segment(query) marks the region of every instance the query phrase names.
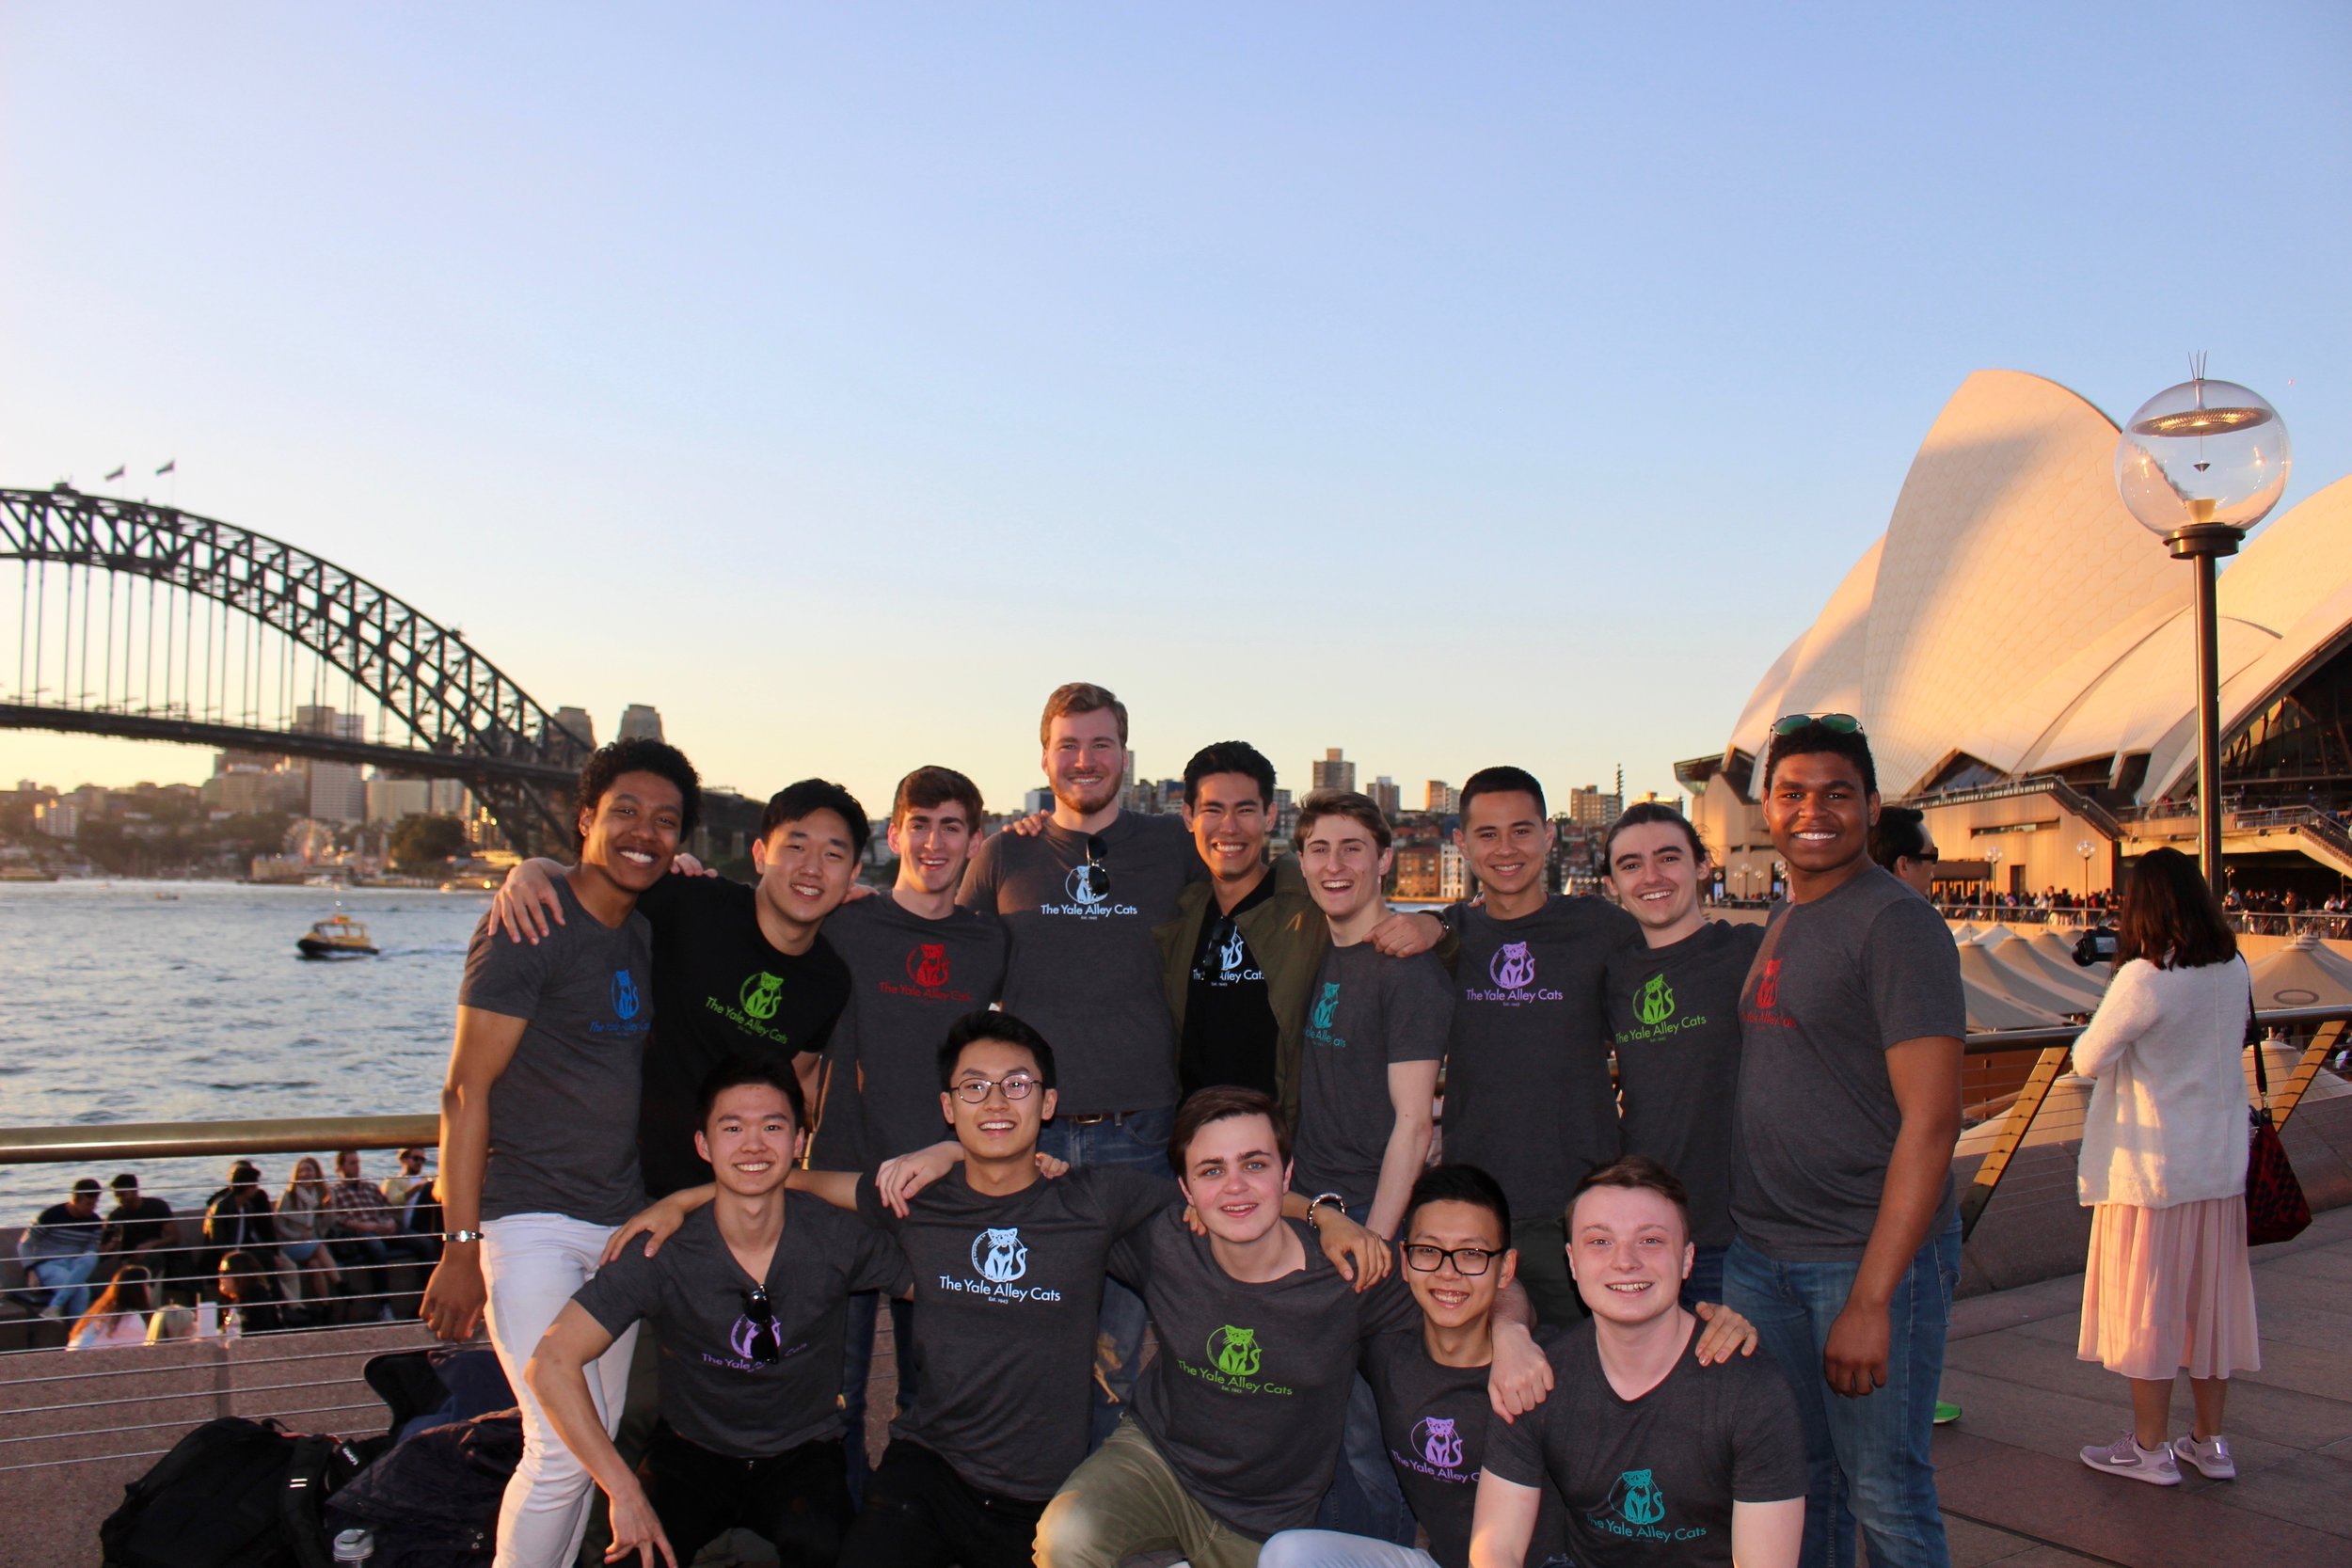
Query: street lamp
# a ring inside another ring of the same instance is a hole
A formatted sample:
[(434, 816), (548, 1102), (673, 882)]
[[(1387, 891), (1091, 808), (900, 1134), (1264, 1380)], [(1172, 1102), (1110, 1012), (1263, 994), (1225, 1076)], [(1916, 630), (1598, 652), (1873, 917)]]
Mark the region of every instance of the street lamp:
[(2194, 562), (2199, 753), (2198, 787), (2201, 855), (2205, 875), (2217, 895), (2222, 891), (2220, 809), (2217, 560), (2237, 551), (2245, 534), (2273, 509), (2283, 492), (2291, 467), (2291, 447), (2282, 420), (2265, 400), (2241, 385), (2205, 379), (2201, 354), (2192, 358), (2192, 379), (2165, 389), (2141, 405), (2122, 429), (2116, 451), (2115, 478), (2122, 499), (2137, 521), (2165, 541), (2174, 558)]
[(1776, 859), (1772, 863), (1772, 882), (1770, 891), (1773, 896), (1778, 896), (1780, 891), (1785, 885), (1786, 865), (1784, 862)]
[(1997, 908), (1998, 899), (1997, 870), (2003, 852), (1997, 846), (1989, 846), (1985, 852), (1988, 867), (1988, 886), (1987, 904)]
[(2077, 842), (2077, 850), (2083, 861), (2084, 867), (2083, 889), (2082, 896), (2085, 904), (2088, 905), (2089, 892), (2088, 884), (2090, 862), (2093, 847), (2091, 841), (2086, 839)]

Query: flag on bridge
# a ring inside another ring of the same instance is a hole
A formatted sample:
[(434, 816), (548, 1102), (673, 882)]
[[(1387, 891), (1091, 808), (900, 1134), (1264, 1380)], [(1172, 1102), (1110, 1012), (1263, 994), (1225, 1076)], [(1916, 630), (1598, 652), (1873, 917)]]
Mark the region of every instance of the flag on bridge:
[(168, 461), (155, 471), (156, 477), (173, 473), (176, 469), (176, 458)]
[(121, 479), (127, 470), (127, 465), (122, 465), (103, 476), (105, 481), (109, 482)]

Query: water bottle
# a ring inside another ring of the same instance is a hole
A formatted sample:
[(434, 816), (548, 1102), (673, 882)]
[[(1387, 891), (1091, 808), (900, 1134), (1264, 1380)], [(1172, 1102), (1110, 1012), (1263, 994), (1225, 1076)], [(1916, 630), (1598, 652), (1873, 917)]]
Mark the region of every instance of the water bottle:
[(373, 1544), (372, 1532), (363, 1528), (354, 1528), (342, 1531), (335, 1537), (332, 1547), (332, 1560), (338, 1564), (364, 1564), (372, 1560)]

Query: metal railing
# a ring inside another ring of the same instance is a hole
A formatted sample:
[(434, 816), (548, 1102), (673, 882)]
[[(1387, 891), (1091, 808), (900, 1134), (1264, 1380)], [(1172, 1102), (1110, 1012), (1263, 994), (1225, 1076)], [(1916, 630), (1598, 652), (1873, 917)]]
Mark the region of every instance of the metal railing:
[(2112, 841), (2124, 835), (2117, 814), (2099, 804), (2058, 775), (2030, 775), (2023, 778), (1962, 789), (1918, 795), (1889, 802), (1922, 809), (2044, 794), (2054, 797), (2062, 808), (2090, 824)]

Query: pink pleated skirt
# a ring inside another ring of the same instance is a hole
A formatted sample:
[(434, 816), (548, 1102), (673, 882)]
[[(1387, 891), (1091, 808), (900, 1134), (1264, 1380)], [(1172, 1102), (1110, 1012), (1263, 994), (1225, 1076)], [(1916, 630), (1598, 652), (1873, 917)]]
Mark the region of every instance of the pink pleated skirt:
[(2195, 1377), (2224, 1377), (2261, 1367), (2243, 1196), (2234, 1196), (2157, 1209), (2118, 1204), (2094, 1205), (2077, 1356), (2131, 1378), (2169, 1381), (2184, 1369)]

